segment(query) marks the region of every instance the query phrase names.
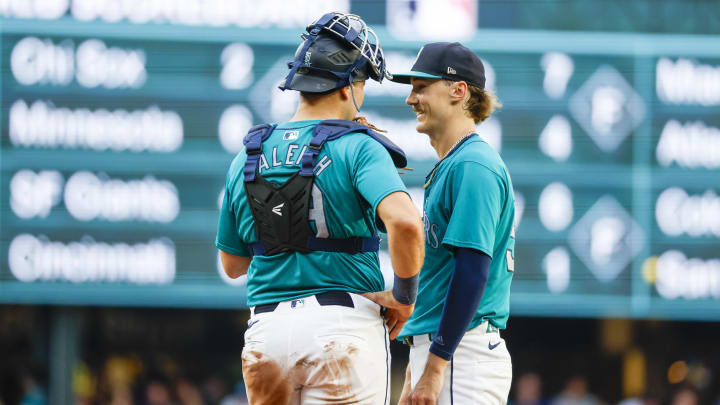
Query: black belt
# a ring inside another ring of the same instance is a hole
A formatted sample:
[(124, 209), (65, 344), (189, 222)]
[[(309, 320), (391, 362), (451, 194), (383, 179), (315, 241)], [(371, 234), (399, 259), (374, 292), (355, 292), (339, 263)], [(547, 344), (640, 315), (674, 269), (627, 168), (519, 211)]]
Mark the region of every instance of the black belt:
[[(349, 293), (340, 291), (331, 291), (323, 293), (317, 294), (315, 296), (320, 306), (337, 305), (352, 308), (354, 308), (354, 304), (352, 298)], [(255, 306), (254, 310), (254, 314), (273, 312), (278, 307), (279, 303), (273, 303), (269, 304), (266, 304)]]

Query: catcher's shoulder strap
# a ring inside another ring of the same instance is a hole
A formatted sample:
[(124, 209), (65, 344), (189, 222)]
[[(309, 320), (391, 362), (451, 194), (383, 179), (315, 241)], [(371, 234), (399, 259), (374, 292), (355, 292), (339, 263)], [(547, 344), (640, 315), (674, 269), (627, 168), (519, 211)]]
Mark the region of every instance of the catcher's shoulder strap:
[(268, 181), (257, 173), (262, 151), (262, 144), (270, 135), (277, 125), (264, 124), (251, 128), (244, 140), (247, 156), (244, 172), (244, 182), (259, 241), (250, 245), (253, 255), (271, 255), (288, 251), (298, 251), (304, 253), (315, 251), (341, 252), (352, 254), (363, 252), (377, 251), (379, 247), (379, 237), (375, 235), (369, 238), (358, 237), (343, 239), (317, 238), (310, 226), (309, 213), (315, 166), (317, 158), (325, 143), (354, 132), (364, 132), (379, 142), (388, 150), (396, 167), (404, 167), (407, 162), (404, 152), (387, 138), (365, 126), (351, 121), (337, 120), (326, 120), (318, 124), (313, 131), (313, 136), (301, 159), (301, 167), (289, 180), (279, 186)]
[(305, 171), (306, 175), (313, 170), (315, 160), (325, 142), (334, 140), (350, 133), (365, 133), (383, 145), (390, 155), (396, 167), (401, 168), (407, 166), (407, 159), (405, 154), (402, 149), (386, 137), (364, 125), (352, 121), (340, 120), (326, 120), (319, 123), (313, 130), (313, 137), (309, 145), (306, 155), (313, 155), (308, 157), (308, 163), (305, 165), (305, 156), (303, 156), (303, 165), (301, 169), (301, 173)]
[[(383, 145), (390, 155), (396, 167), (401, 168), (407, 166), (407, 158), (402, 149), (386, 137), (364, 125), (352, 121), (340, 120), (326, 120), (319, 123), (313, 130), (313, 137), (301, 160), (300, 175), (306, 177), (313, 176), (314, 169), (317, 158), (325, 142), (337, 139), (344, 135), (351, 133), (365, 133)], [(270, 135), (277, 126), (272, 124), (263, 124), (252, 127), (244, 139), (245, 150), (248, 155), (244, 169), (245, 182), (250, 182), (255, 180), (262, 151), (262, 144)]]
[(257, 169), (262, 153), (262, 143), (270, 136), (277, 125), (273, 124), (262, 124), (253, 127), (249, 130), (243, 141), (245, 147), (245, 151), (247, 155), (246, 162), (244, 168), (244, 176), (245, 182), (254, 181), (256, 176)]

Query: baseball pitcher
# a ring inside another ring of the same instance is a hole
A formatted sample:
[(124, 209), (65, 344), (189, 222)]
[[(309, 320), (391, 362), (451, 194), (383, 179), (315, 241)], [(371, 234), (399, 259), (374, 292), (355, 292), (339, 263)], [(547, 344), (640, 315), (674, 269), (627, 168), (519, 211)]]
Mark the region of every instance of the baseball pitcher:
[(493, 92), (485, 90), (484, 64), (472, 51), (458, 43), (430, 43), (422, 48), (410, 73), (392, 75), (394, 81), (411, 84), (412, 88), (406, 101), (417, 115), (417, 131), (428, 135), (440, 159), (424, 181), (424, 220), (426, 256), (420, 273), (418, 297), (415, 310), (400, 335), (410, 346), (410, 360), (400, 404), (505, 404), (510, 390), (512, 372), (510, 355), (500, 334), (508, 319), (510, 286), (514, 268), (514, 200), (512, 184), (506, 167), (499, 155), (475, 133), (476, 124), (486, 119), (500, 105)]

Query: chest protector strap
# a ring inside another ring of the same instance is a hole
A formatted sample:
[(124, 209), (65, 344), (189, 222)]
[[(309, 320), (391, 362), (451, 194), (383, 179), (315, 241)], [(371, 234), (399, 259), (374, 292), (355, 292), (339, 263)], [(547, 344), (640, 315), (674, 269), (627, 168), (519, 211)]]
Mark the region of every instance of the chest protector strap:
[(310, 225), (309, 213), (314, 181), (314, 170), (317, 158), (325, 142), (337, 139), (351, 132), (364, 132), (378, 141), (387, 149), (397, 167), (406, 167), (407, 161), (402, 150), (385, 137), (360, 124), (351, 121), (327, 120), (318, 124), (313, 131), (313, 137), (302, 155), (300, 170), (282, 185), (275, 185), (256, 173), (262, 154), (262, 144), (277, 126), (265, 124), (251, 128), (244, 140), (247, 156), (244, 172), (244, 184), (259, 241), (250, 245), (253, 255), (267, 256), (289, 251), (308, 253), (314, 251), (339, 252), (353, 254), (379, 250), (379, 237), (357, 237), (341, 239), (323, 238), (316, 237)]

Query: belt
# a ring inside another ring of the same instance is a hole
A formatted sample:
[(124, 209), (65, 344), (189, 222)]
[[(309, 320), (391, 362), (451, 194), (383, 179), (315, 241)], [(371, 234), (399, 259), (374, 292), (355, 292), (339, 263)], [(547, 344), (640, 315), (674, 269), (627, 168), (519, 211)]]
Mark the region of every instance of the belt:
[[(334, 305), (354, 308), (354, 304), (352, 298), (349, 293), (340, 291), (328, 291), (330, 292), (320, 293), (315, 295), (319, 305), (324, 306), (329, 306)], [(273, 303), (269, 304), (266, 304), (255, 306), (254, 310), (254, 314), (273, 312), (278, 307), (279, 303)]]
[[(415, 343), (421, 344), (430, 342), (434, 341), (435, 333), (429, 333), (413, 336), (407, 336), (402, 339), (404, 343), (410, 346), (414, 346)], [(499, 328), (493, 325), (490, 322), (486, 321), (477, 326), (477, 328), (481, 328), (487, 324), (484, 334), (489, 333), (494, 333), (499, 331)]]

